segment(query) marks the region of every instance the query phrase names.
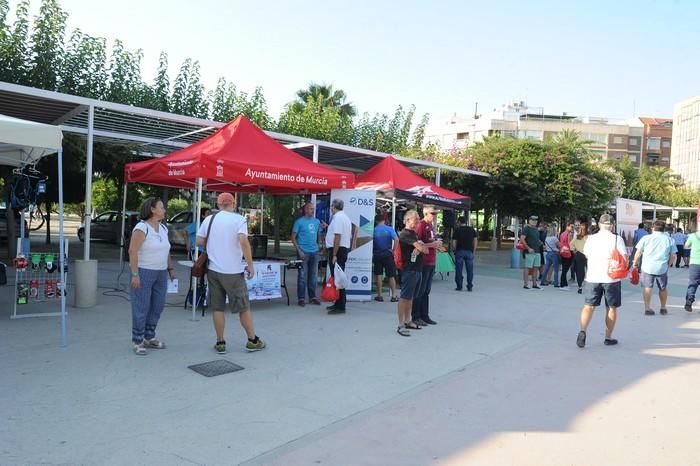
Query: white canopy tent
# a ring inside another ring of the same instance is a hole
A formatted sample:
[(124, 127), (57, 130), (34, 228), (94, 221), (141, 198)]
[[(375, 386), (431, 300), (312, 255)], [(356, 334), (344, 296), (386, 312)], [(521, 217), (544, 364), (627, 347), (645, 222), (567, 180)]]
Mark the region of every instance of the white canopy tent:
[(60, 295), (61, 337), (63, 346), (67, 345), (66, 328), (65, 263), (63, 185), (62, 146), (63, 133), (59, 127), (10, 117), (0, 114), (0, 164), (18, 167), (34, 164), (43, 157), (58, 152), (58, 184), (59, 206), (59, 268), (61, 289), (57, 290)]

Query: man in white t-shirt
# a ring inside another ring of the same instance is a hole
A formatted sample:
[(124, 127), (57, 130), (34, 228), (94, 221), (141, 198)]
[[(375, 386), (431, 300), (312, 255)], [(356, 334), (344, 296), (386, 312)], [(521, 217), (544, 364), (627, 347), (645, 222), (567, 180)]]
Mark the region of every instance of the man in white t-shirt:
[(217, 353), (226, 354), (226, 343), (224, 337), (226, 297), (227, 295), (232, 311), (239, 314), (240, 322), (248, 337), (246, 348), (250, 351), (258, 351), (266, 347), (265, 342), (256, 336), (250, 308), (248, 290), (244, 275), (247, 271), (247, 279), (254, 277), (254, 270), (251, 247), (248, 239), (247, 222), (245, 218), (235, 212), (235, 199), (231, 193), (221, 193), (216, 200), (220, 211), (206, 218), (202, 223), (197, 233), (196, 245), (205, 247), (209, 262), (207, 275), (209, 292), (209, 299), (217, 340), (214, 348)]
[(620, 279), (612, 279), (608, 274), (609, 257), (615, 248), (626, 258), (627, 250), (623, 239), (612, 232), (614, 225), (614, 218), (608, 214), (603, 214), (598, 221), (599, 232), (587, 237), (583, 252), (587, 259), (587, 266), (585, 292), (585, 302), (580, 315), (580, 331), (577, 338), (577, 345), (581, 348), (585, 347), (586, 337), (586, 331), (596, 307), (600, 305), (601, 301), (604, 295), (607, 309), (605, 322), (606, 326), (604, 345), (615, 345), (619, 342), (611, 337), (616, 322), (617, 308), (621, 306), (621, 284)]
[[(344, 270), (351, 244), (353, 233), (353, 226), (348, 216), (343, 212), (344, 204), (343, 200), (339, 199), (333, 199), (331, 205), (332, 218), (327, 230), (326, 239), (326, 247), (328, 251), (328, 262), (332, 276), (334, 273), (334, 266), (336, 261), (343, 271)], [(346, 310), (346, 289), (339, 289), (339, 299), (332, 305), (327, 307), (328, 314), (344, 314)]]

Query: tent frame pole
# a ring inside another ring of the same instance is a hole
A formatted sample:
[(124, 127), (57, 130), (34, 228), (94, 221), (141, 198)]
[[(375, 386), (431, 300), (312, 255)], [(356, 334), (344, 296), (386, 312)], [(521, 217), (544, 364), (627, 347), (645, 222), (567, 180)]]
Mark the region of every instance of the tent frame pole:
[[(193, 210), (193, 220), (195, 224), (195, 236), (200, 227), (200, 217), (199, 213), (201, 210), (203, 184), (203, 180), (200, 176), (197, 180), (197, 185)], [(191, 321), (198, 321), (196, 314), (198, 300), (197, 291), (197, 278), (192, 276), (191, 278), (192, 298), (192, 312)], [(193, 267), (199, 257), (198, 248), (195, 240), (195, 246), (193, 250)]]
[(63, 177), (63, 151), (61, 147), (58, 151), (58, 179), (59, 187), (58, 191), (59, 199), (59, 270), (61, 285), (58, 290), (61, 298), (61, 344), (64, 349), (67, 345), (66, 312), (66, 280), (65, 267), (67, 259), (65, 247), (64, 220)]
[(93, 152), (94, 130), (94, 106), (90, 105), (88, 111), (88, 128), (86, 146), (86, 171), (85, 175), (86, 183), (85, 189), (84, 238), (84, 261), (90, 260), (91, 223), (92, 215), (92, 188)]
[(124, 263), (125, 233), (126, 217), (127, 185), (126, 181), (123, 186), (123, 195), (121, 216), (120, 243), (120, 257), (119, 261), (120, 265), (120, 271), (123, 269)]

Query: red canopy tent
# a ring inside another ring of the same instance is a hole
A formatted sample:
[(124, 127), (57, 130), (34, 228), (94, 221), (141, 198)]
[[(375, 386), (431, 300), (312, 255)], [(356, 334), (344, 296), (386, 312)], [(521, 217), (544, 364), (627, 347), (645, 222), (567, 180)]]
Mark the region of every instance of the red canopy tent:
[(432, 204), (462, 210), (469, 210), (471, 200), (469, 196), (461, 195), (440, 187), (426, 180), (413, 172), (393, 157), (389, 156), (356, 179), (355, 189), (366, 189), (386, 192), (391, 198), (409, 199), (424, 203)]
[(125, 167), (125, 183), (137, 182), (177, 188), (198, 188), (198, 181), (202, 179), (202, 189), (212, 191), (258, 192), (262, 187), (266, 193), (279, 194), (312, 193), (328, 192), (334, 188), (351, 188), (355, 185), (353, 173), (333, 169), (313, 162), (279, 144), (243, 116), (239, 116), (210, 136), (196, 143), (161, 158), (140, 162), (129, 163)]
[[(126, 164), (124, 171), (125, 175), (123, 213), (126, 208), (126, 194), (127, 184), (136, 182), (170, 187), (196, 189), (196, 201), (193, 207), (193, 218), (198, 230), (200, 218), (198, 214), (203, 190), (215, 191), (258, 192), (272, 194), (325, 193), (334, 188), (353, 188), (355, 174), (330, 168), (311, 161), (281, 145), (243, 116), (239, 116), (207, 138), (162, 158)], [(193, 278), (192, 286), (195, 294), (191, 302), (196, 303), (196, 279)], [(195, 319), (196, 306), (192, 305), (192, 318)], [(122, 214), (122, 232), (124, 229), (124, 214)], [(120, 247), (124, 247), (123, 236)], [(198, 251), (195, 247), (195, 259)]]

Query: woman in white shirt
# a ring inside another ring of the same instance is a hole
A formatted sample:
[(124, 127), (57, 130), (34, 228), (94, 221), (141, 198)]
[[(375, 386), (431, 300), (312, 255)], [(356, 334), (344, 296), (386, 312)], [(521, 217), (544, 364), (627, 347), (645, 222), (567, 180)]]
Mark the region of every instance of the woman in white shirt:
[(165, 304), (168, 276), (172, 280), (175, 276), (170, 255), (170, 246), (167, 229), (161, 222), (165, 216), (164, 204), (159, 198), (151, 197), (143, 202), (140, 209), (140, 220), (134, 228), (131, 237), (129, 252), (129, 260), (131, 272), (132, 336), (134, 351), (137, 355), (146, 355), (146, 348), (161, 349), (165, 348), (165, 344), (156, 338), (156, 328)]

